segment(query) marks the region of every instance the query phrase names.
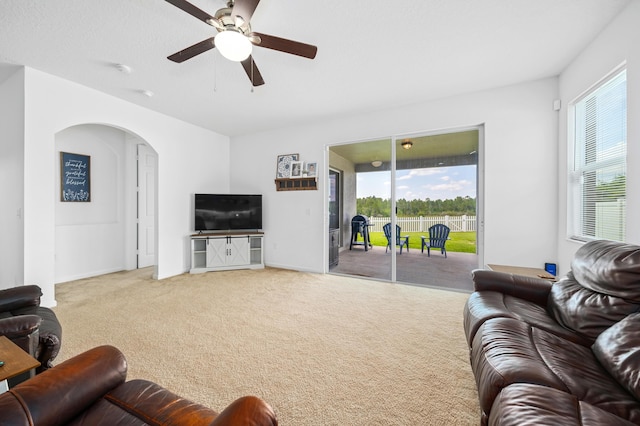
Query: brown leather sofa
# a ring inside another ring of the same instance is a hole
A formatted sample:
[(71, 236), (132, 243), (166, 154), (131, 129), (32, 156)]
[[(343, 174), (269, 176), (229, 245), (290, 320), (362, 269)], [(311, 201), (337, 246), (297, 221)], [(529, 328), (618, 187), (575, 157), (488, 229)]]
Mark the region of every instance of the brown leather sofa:
[(35, 358), (41, 363), (38, 372), (44, 371), (52, 366), (52, 362), (60, 350), (62, 333), (61, 326), (54, 312), (49, 308), (40, 306), (40, 300), (42, 293), (40, 287), (33, 285), (27, 285), (0, 290), (0, 335), (4, 335)]
[(558, 282), (552, 283), (539, 279), (485, 270), (473, 271), (475, 291), (469, 298), (464, 310), (464, 329), (470, 349), (470, 362), (476, 381), (481, 409), (481, 425), (623, 425), (640, 424), (640, 246), (607, 241), (594, 241), (585, 244), (577, 251), (568, 274)]
[(154, 383), (143, 380), (133, 380), (126, 382), (127, 365), (124, 355), (113, 346), (101, 346), (78, 355), (22, 383), (0, 395), (0, 424), (4, 426), (103, 425), (144, 425), (191, 426), (205, 425), (224, 426), (277, 426), (276, 416), (271, 407), (260, 398), (249, 396), (238, 399), (219, 414), (208, 408), (180, 397)]

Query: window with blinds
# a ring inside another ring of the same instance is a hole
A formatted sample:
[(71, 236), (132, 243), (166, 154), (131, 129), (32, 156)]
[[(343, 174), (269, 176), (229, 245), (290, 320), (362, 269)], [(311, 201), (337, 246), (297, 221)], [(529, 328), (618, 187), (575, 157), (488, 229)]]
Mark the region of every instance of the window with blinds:
[(618, 72), (573, 104), (574, 122), (574, 165), (569, 177), (571, 214), (569, 218), (569, 230), (571, 238), (582, 240), (601, 239), (624, 241), (626, 232), (626, 164), (627, 106), (626, 70)]

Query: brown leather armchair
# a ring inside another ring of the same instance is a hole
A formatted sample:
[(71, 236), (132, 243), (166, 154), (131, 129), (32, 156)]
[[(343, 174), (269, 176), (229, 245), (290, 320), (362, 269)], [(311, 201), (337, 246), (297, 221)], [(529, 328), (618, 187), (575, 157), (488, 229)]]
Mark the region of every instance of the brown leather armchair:
[(192, 426), (204, 425), (223, 426), (278, 426), (274, 410), (260, 398), (253, 396), (240, 397), (219, 414), (208, 408), (183, 398), (154, 383), (144, 380), (133, 380), (126, 382), (127, 364), (124, 355), (114, 346), (100, 346), (78, 355), (22, 383), (0, 395), (0, 422), (3, 426), (102, 425), (145, 425)]
[(41, 288), (35, 285), (27, 285), (0, 290), (0, 335), (4, 335), (35, 358), (41, 363), (38, 372), (44, 371), (52, 366), (52, 362), (60, 350), (62, 333), (61, 326), (54, 312), (49, 308), (40, 306)]

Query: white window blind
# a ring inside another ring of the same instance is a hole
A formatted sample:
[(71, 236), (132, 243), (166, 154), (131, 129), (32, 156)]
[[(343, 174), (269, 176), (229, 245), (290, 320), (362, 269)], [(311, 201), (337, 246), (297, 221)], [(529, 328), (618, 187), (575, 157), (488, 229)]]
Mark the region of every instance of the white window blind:
[(622, 70), (586, 95), (574, 104), (574, 166), (569, 180), (571, 196), (570, 200), (572, 213), (569, 226), (570, 237), (581, 240), (602, 239), (624, 241), (626, 229), (626, 157), (627, 109), (626, 70)]

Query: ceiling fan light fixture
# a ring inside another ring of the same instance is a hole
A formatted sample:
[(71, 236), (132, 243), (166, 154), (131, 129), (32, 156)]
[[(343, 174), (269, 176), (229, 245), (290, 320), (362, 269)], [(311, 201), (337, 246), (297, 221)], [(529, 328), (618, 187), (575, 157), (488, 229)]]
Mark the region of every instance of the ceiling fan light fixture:
[(233, 28), (229, 28), (216, 35), (215, 40), (215, 46), (226, 59), (236, 62), (240, 62), (246, 59), (251, 55), (252, 49), (252, 45), (248, 38), (240, 32)]
[(380, 167), (382, 165), (382, 161), (378, 160), (375, 160), (371, 162), (371, 165), (376, 168)]
[(402, 148), (406, 150), (411, 149), (413, 145), (413, 143), (411, 140), (407, 139), (406, 139), (401, 142), (401, 144)]

